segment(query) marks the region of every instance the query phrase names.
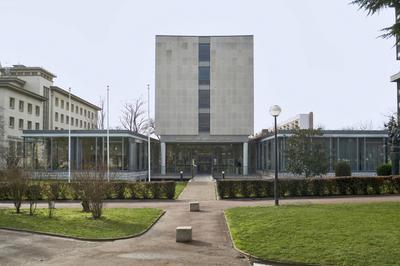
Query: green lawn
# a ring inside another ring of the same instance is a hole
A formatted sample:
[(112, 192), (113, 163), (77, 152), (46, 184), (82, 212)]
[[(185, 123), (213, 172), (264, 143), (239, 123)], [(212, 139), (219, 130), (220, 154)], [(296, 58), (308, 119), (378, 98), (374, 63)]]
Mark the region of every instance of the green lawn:
[(245, 207), (229, 209), (225, 212), (235, 244), (240, 249), (257, 257), (269, 260), (285, 262), (295, 262), (328, 265), (399, 265), (400, 261), (400, 203), (376, 203), (372, 204), (347, 204), (325, 205), (292, 205), (276, 207)]
[(185, 187), (186, 187), (187, 183), (188, 182), (176, 182), (175, 190), (175, 194), (174, 199), (177, 199)]
[(29, 230), (63, 235), (77, 237), (95, 239), (113, 238), (124, 237), (134, 235), (142, 232), (150, 226), (162, 214), (162, 210), (149, 208), (129, 209), (110, 209), (105, 207), (103, 217), (97, 220), (93, 220), (90, 213), (83, 213), (79, 208), (66, 208), (64, 209), (55, 209), (53, 218), (48, 218), (48, 213), (47, 209), (37, 209), (34, 216), (29, 216), (29, 210), (23, 209), (21, 214), (16, 214), (14, 209), (0, 209), (0, 227)]

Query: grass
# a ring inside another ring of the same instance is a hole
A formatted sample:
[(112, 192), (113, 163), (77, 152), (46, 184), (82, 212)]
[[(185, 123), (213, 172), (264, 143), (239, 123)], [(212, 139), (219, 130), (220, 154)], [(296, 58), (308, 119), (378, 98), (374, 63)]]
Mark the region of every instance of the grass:
[(332, 265), (398, 265), (400, 260), (400, 203), (376, 203), (372, 204), (346, 204), (324, 205), (291, 205), (276, 207), (243, 207), (226, 210), (227, 219), (236, 247), (254, 256), (267, 260), (313, 264)]
[(176, 182), (175, 190), (175, 194), (174, 199), (177, 199), (182, 192), (185, 187), (186, 187), (187, 183), (188, 182)]
[(73, 208), (55, 209), (53, 218), (48, 218), (48, 210), (44, 208), (36, 210), (34, 216), (29, 216), (29, 210), (23, 209), (21, 214), (16, 214), (14, 209), (0, 209), (0, 227), (29, 230), (38, 232), (42, 232), (82, 238), (97, 239), (103, 239), (125, 237), (134, 235), (142, 232), (152, 225), (152, 224), (162, 213), (161, 209), (145, 208), (133, 209), (114, 208), (116, 209), (107, 208), (103, 209), (104, 213), (102, 218), (96, 220), (92, 219), (91, 214), (82, 212), (81, 209)]

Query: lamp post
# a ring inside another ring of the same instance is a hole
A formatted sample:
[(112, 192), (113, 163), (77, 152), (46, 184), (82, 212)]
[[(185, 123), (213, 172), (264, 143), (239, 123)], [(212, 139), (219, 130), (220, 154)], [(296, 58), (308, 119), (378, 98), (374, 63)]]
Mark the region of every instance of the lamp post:
[(274, 118), (274, 132), (275, 138), (274, 136), (275, 148), (275, 170), (274, 189), (274, 194), (275, 206), (278, 206), (279, 204), (278, 185), (278, 149), (277, 140), (278, 142), (277, 135), (277, 118), (281, 112), (281, 108), (277, 105), (272, 105), (269, 111), (270, 113)]

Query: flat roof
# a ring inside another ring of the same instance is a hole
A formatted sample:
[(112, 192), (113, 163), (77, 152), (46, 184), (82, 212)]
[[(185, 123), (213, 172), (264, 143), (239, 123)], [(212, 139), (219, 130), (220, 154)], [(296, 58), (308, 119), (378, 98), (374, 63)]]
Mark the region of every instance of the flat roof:
[(254, 35), (156, 35), (156, 37), (254, 37)]
[[(68, 137), (69, 130), (23, 130), (22, 137)], [(71, 137), (107, 137), (107, 130), (99, 130), (93, 129), (95, 130), (71, 130)], [(109, 131), (110, 137), (131, 137), (147, 141), (147, 136), (143, 135), (144, 134), (135, 133), (129, 130), (117, 130), (113, 129)], [(151, 141), (159, 141), (156, 139), (151, 137)]]
[[(388, 137), (388, 131), (386, 130), (321, 130), (322, 136), (315, 136), (316, 138), (319, 137), (364, 137), (373, 138), (371, 137), (380, 138), (384, 138)], [(270, 132), (266, 135), (254, 138), (254, 140), (257, 139), (261, 139), (261, 141), (269, 140), (274, 138), (274, 132)], [(278, 130), (278, 137), (283, 137), (290, 136), (292, 135), (292, 131), (290, 130)]]

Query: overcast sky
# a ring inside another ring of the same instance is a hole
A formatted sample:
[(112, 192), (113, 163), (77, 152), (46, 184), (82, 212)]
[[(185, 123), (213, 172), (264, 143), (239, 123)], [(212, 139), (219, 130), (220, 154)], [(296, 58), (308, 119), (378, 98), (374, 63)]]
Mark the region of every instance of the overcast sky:
[(107, 84), (111, 89), (111, 126), (118, 126), (121, 106), (124, 102), (140, 97), (147, 97), (146, 84), (150, 83), (152, 96), (150, 113), (154, 114), (155, 46), (155, 34), (186, 35), (220, 35), (253, 34), (255, 50), (255, 131), (271, 126), (273, 121), (268, 112), (269, 107), (274, 104), (280, 105), (283, 111), (279, 119), (285, 120), (297, 114), (313, 111), (316, 125), (322, 125), (327, 129), (340, 129), (371, 120), (375, 128), (381, 128), (388, 115), (396, 111), (396, 88), (389, 78), (399, 70), (395, 57), (394, 41), (377, 38), (380, 29), (394, 22), (394, 10), (387, 10), (370, 18), (355, 6), (349, 4), (350, 0), (285, 0), (236, 1), (232, 0), (172, 1), (161, 0), (129, 1), (40, 1), (0, 0), (1, 33), (0, 48), (0, 61), (3, 66), (22, 64), (29, 66), (41, 66), (57, 75), (55, 84), (63, 88), (72, 87), (73, 93), (97, 104), (101, 95), (105, 97)]

